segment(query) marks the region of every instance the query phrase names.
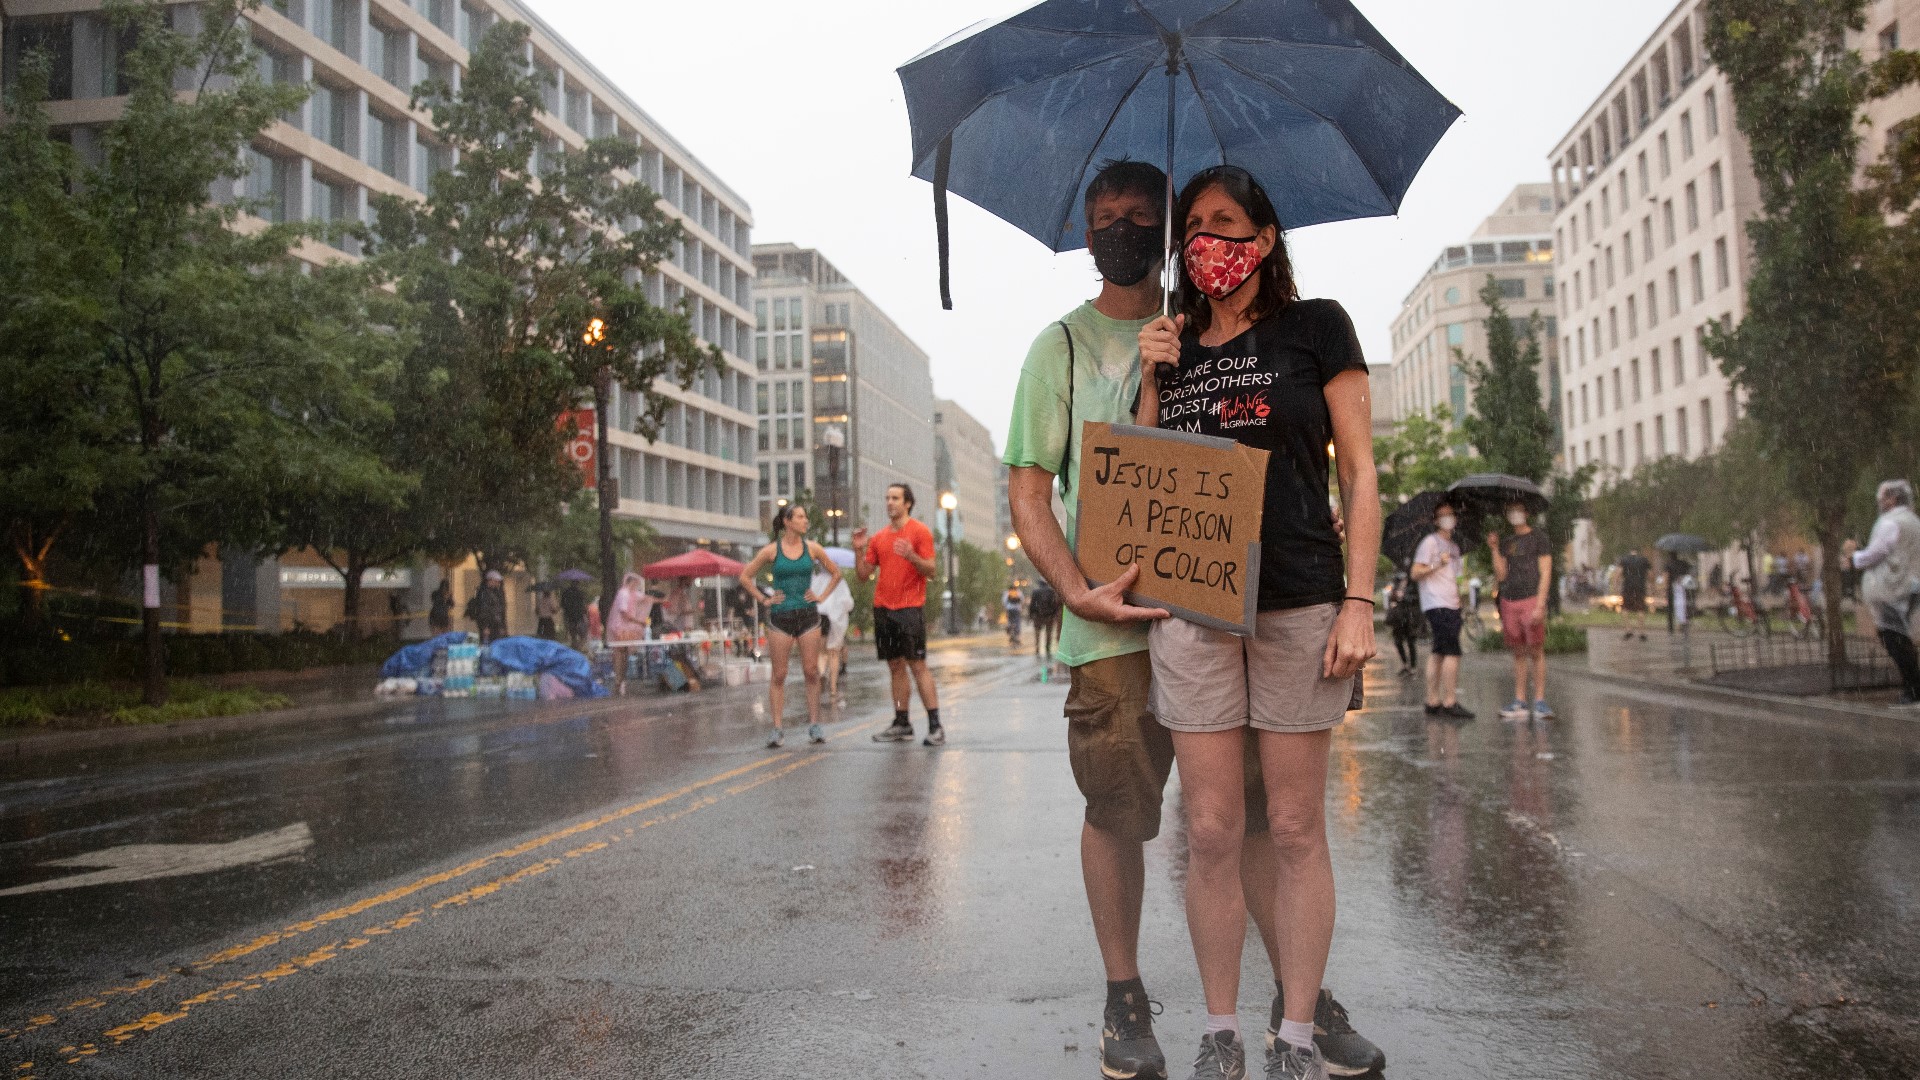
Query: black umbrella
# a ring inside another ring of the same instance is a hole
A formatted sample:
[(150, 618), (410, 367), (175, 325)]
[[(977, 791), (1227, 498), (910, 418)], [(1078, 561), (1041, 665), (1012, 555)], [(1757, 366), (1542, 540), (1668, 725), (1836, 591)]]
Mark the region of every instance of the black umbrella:
[(1434, 531), (1435, 510), (1444, 501), (1454, 505), (1457, 521), (1452, 540), (1464, 550), (1479, 543), (1482, 531), (1482, 515), (1476, 508), (1459, 505), (1464, 501), (1451, 498), (1448, 493), (1439, 491), (1424, 491), (1415, 495), (1388, 515), (1384, 524), (1381, 550), (1395, 565), (1405, 568), (1409, 565), (1421, 540)]
[(1543, 513), (1549, 508), (1549, 497), (1536, 483), (1507, 474), (1487, 473), (1467, 476), (1451, 485), (1448, 490), (1452, 494), (1461, 498), (1465, 504), (1480, 512), (1497, 513), (1511, 502), (1521, 502), (1530, 514)]
[(1663, 536), (1655, 544), (1656, 549), (1665, 552), (1677, 554), (1694, 553), (1702, 553), (1714, 550), (1715, 546), (1704, 538), (1693, 534), (1674, 533)]

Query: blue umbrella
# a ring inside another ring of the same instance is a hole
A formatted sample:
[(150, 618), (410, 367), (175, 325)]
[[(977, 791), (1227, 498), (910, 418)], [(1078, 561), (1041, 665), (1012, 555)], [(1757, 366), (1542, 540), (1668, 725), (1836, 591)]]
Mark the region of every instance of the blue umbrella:
[[(1044, 0), (1003, 21), (980, 23), (943, 41), (899, 68), (913, 140), (913, 175), (934, 183), (943, 306), (949, 307), (946, 193), (950, 190), (1020, 228), (1057, 252), (1084, 246), (1084, 193), (1104, 160), (1120, 158), (1165, 162), (1170, 181), (1220, 163), (1242, 166), (1261, 181), (1286, 228), (1395, 213), (1418, 170), (1458, 113), (1346, 0)], [(1166, 247), (1172, 253), (1170, 212)]]

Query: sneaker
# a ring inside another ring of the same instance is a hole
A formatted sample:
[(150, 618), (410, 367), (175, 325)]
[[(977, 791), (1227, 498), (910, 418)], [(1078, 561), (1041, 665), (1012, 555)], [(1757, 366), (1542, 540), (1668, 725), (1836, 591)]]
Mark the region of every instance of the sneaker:
[(823, 730), (819, 723), (809, 724), (808, 733), (808, 740), (810, 744), (820, 744), (826, 742)]
[(1441, 707), (1439, 711), (1440, 715), (1462, 720), (1470, 720), (1475, 718), (1475, 713), (1456, 702), (1454, 704)]
[[(1316, 1003), (1314, 1040), (1327, 1074), (1338, 1076), (1356, 1076), (1383, 1069), (1386, 1062), (1385, 1054), (1372, 1042), (1357, 1033), (1350, 1023), (1346, 1009), (1334, 999), (1330, 991), (1323, 988)], [(1283, 1004), (1281, 996), (1276, 994), (1273, 1001), (1266, 1038), (1268, 1076), (1293, 1076), (1297, 1074), (1283, 1072), (1276, 1074), (1276, 1051), (1284, 1049), (1278, 1036)]]
[(1425, 715), (1432, 716), (1443, 715), (1445, 706), (1429, 703), (1424, 705), (1424, 709)]
[(1152, 1031), (1152, 1014), (1160, 1010), (1159, 1003), (1146, 999), (1136, 1002), (1129, 993), (1122, 1001), (1109, 1001), (1105, 1009), (1099, 1056), (1102, 1074), (1112, 1080), (1166, 1080), (1167, 1073), (1165, 1057)]
[(930, 747), (942, 746), (946, 741), (946, 735), (943, 727), (932, 727), (923, 740), (922, 745)]
[(1532, 716), (1536, 719), (1552, 719), (1556, 715), (1546, 700), (1542, 698), (1535, 701), (1532, 707)]
[(784, 730), (781, 728), (775, 728), (771, 737), (766, 745), (770, 749), (776, 749), (784, 746)]
[(1268, 1051), (1264, 1073), (1266, 1080), (1328, 1080), (1330, 1073), (1328, 1063), (1317, 1046), (1303, 1049), (1286, 1044), (1281, 1045)]
[(1623, 634), (1623, 640), (1631, 640), (1634, 636), (1633, 631), (1629, 630)]
[(1245, 1045), (1233, 1031), (1222, 1031), (1203, 1035), (1190, 1080), (1246, 1080)]
[(895, 724), (871, 736), (872, 741), (879, 743), (894, 742), (907, 742), (912, 740), (914, 733), (913, 728), (909, 725), (901, 725)]
[(1516, 698), (1510, 702), (1500, 710), (1500, 716), (1504, 719), (1527, 719), (1532, 715), (1531, 708), (1524, 700)]
[(1644, 633), (1640, 633), (1638, 636), (1640, 641), (1645, 642), (1649, 640), (1647, 635)]

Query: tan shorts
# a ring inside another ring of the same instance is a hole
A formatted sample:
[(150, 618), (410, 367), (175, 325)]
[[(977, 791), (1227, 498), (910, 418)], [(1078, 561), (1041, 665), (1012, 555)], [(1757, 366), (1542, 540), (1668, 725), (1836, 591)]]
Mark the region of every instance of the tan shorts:
[(1351, 701), (1356, 678), (1322, 679), (1324, 651), (1339, 609), (1338, 603), (1259, 613), (1254, 638), (1245, 638), (1174, 618), (1154, 622), (1150, 631), (1153, 678), (1153, 709), (1160, 723), (1177, 731), (1206, 732), (1245, 726), (1276, 732), (1310, 732), (1328, 729), (1341, 722)]
[[(1143, 842), (1155, 838), (1160, 828), (1162, 799), (1174, 759), (1170, 732), (1156, 721), (1149, 707), (1152, 666), (1146, 651), (1096, 660), (1071, 669), (1072, 686), (1066, 701), (1069, 758), (1074, 776), (1086, 802), (1085, 820), (1094, 827), (1124, 840)], [(1248, 729), (1248, 750), (1243, 756), (1245, 767), (1246, 831), (1250, 834), (1264, 833), (1268, 828), (1265, 792), (1253, 730)]]

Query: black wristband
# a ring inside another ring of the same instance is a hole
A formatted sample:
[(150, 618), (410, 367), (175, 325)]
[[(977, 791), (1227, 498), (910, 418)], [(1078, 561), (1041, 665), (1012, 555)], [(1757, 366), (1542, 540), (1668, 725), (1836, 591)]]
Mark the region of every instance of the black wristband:
[(1368, 603), (1372, 607), (1377, 608), (1377, 604), (1372, 598), (1356, 596), (1345, 596), (1342, 601), (1355, 601)]

